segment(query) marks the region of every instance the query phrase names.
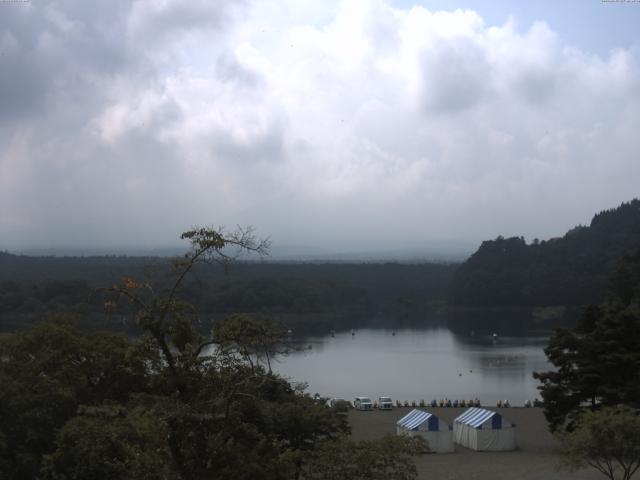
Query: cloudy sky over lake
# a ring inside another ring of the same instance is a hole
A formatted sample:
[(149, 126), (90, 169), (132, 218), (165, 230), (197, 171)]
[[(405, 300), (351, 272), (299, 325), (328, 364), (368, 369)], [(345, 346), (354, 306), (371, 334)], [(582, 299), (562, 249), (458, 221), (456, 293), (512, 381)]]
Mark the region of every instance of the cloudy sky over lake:
[(0, 248), (107, 246), (157, 247), (177, 244), (179, 233), (193, 225), (251, 225), (278, 244), (333, 251), (417, 249), (454, 240), (472, 243), (501, 234), (544, 238), (560, 235), (577, 223), (588, 223), (594, 213), (640, 195), (640, 3), (593, 0), (518, 2), (476, 1), (276, 1), (147, 0), (33, 1), (22, 3), (0, 2)]

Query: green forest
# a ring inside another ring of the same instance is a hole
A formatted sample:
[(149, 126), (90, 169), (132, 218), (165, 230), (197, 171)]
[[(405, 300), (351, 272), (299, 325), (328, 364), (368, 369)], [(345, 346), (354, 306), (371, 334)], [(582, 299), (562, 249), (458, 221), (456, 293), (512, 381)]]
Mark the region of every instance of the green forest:
[(582, 305), (601, 302), (606, 296), (608, 278), (624, 255), (640, 247), (640, 200), (635, 199), (614, 209), (603, 211), (594, 216), (589, 226), (578, 226), (570, 230), (563, 237), (527, 243), (523, 237), (502, 238), (483, 242), (477, 251), (457, 269), (451, 289), (453, 303), (460, 306), (505, 307), (522, 307), (560, 305)]
[[(560, 434), (571, 468), (582, 468), (590, 458), (589, 428), (607, 429), (613, 424), (634, 424), (636, 416), (618, 405), (637, 407), (640, 261), (635, 234), (639, 204), (637, 200), (597, 215), (589, 227), (577, 227), (561, 239), (527, 245), (523, 239), (501, 239), (486, 243), (463, 265), (417, 264), (290, 264), (229, 262), (224, 249), (228, 243), (263, 254), (267, 247), (250, 235), (224, 237), (214, 230), (200, 229), (182, 234), (192, 247), (182, 259), (110, 257), (66, 258), (0, 255), (2, 278), (0, 285), (3, 329), (13, 332), (0, 335), (0, 469), (10, 479), (78, 480), (87, 478), (142, 479), (256, 478), (327, 479), (416, 479), (415, 456), (429, 449), (421, 440), (395, 437), (365, 442), (351, 440), (345, 411), (327, 406), (272, 371), (270, 362), (290, 349), (287, 328), (311, 332), (362, 324), (449, 321), (449, 326), (459, 326), (448, 315), (457, 308), (514, 312), (519, 308), (596, 305), (580, 311), (576, 327), (556, 330), (545, 352), (556, 370), (534, 374), (541, 383), (542, 405), (551, 429)], [(537, 268), (530, 255), (537, 255), (549, 279), (557, 279), (556, 290), (547, 297), (535, 285)], [(460, 296), (460, 282), (472, 281), (494, 299)], [(636, 447), (633, 430), (619, 441)], [(582, 291), (571, 284), (579, 276)], [(576, 271), (579, 258), (589, 259)], [(633, 463), (623, 465), (629, 472), (637, 466)]]
[[(181, 295), (200, 309), (205, 327), (210, 326), (210, 320), (222, 318), (229, 313), (248, 313), (266, 316), (281, 321), (293, 330), (326, 332), (332, 329), (348, 329), (369, 321), (386, 323), (419, 321), (438, 322), (456, 265), (430, 263), (426, 264), (385, 263), (381, 264), (322, 264), (251, 262), (236, 262), (224, 269), (216, 265), (200, 264), (181, 287)], [(73, 312), (78, 314), (87, 328), (124, 330), (136, 328), (127, 318), (127, 309), (115, 316), (104, 311), (103, 287), (116, 283), (126, 276), (135, 278), (161, 289), (167, 283), (166, 272), (171, 266), (172, 259), (145, 257), (31, 257), (0, 253), (0, 326), (5, 331), (23, 328), (52, 313)]]
[[(461, 331), (499, 331), (516, 333), (534, 330), (549, 330), (555, 326), (575, 324), (585, 306), (603, 301), (609, 289), (609, 277), (625, 254), (640, 248), (640, 200), (635, 199), (616, 208), (596, 213), (589, 226), (577, 226), (561, 237), (527, 243), (523, 237), (502, 238), (486, 241), (463, 264), (421, 263), (276, 263), (268, 260), (235, 262), (226, 268), (207, 264), (199, 265), (181, 287), (180, 294), (202, 312), (200, 320), (203, 329), (230, 313), (244, 313), (273, 318), (299, 333), (325, 333), (332, 329), (349, 329), (359, 326), (448, 325)], [(85, 329), (137, 332), (129, 309), (120, 309), (117, 315), (104, 309), (104, 288), (130, 276), (160, 289), (172, 280), (165, 275), (174, 260), (161, 257), (96, 256), (90, 257), (34, 257), (0, 252), (0, 332), (27, 328), (48, 315), (62, 313), (75, 313)]]
[(596, 214), (588, 226), (579, 225), (567, 232), (563, 237), (527, 243), (523, 237), (504, 238), (500, 236), (494, 240), (484, 241), (475, 253), (455, 270), (450, 290), (450, 325), (461, 330), (491, 328), (506, 330), (547, 329), (554, 326), (575, 324), (586, 305), (602, 302), (610, 290), (610, 277), (624, 256), (640, 248), (640, 200), (635, 199), (619, 206)]
[(26, 332), (0, 335), (0, 474), (3, 479), (87, 480), (92, 479), (132, 480), (263, 479), (416, 479), (416, 469), (411, 456), (425, 450), (428, 445), (418, 439), (392, 437), (370, 442), (355, 442), (348, 437), (349, 427), (344, 408), (330, 408), (272, 371), (270, 362), (286, 349), (286, 331), (279, 324), (238, 314), (227, 317), (206, 334), (201, 334), (197, 326), (198, 310), (179, 295), (183, 281), (193, 275), (197, 265), (208, 259), (220, 260), (225, 244), (236, 244), (247, 250), (260, 251), (263, 247), (250, 236), (224, 236), (215, 231), (203, 229), (184, 233), (193, 249), (168, 272), (173, 280), (160, 290), (130, 277), (103, 290), (105, 300), (116, 310), (128, 305), (142, 334), (136, 338), (110, 332), (87, 333), (80, 331), (69, 317), (59, 317), (45, 321)]

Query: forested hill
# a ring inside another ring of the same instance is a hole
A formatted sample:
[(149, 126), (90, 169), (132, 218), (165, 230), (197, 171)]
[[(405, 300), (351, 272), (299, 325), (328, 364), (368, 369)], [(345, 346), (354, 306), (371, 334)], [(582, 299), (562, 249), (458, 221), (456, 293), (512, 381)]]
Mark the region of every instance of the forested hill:
[[(338, 263), (309, 264), (301, 263), (241, 262), (231, 265), (227, 273), (218, 265), (200, 265), (179, 292), (181, 299), (193, 303), (205, 318), (220, 318), (230, 313), (251, 313), (282, 321), (289, 329), (327, 332), (331, 329), (352, 328), (360, 321), (384, 323), (414, 321), (425, 323), (436, 321), (448, 296), (450, 282), (456, 265), (428, 263), (416, 264), (384, 263), (377, 264), (369, 263), (356, 264)], [(107, 287), (128, 277), (150, 284), (157, 292), (171, 283), (171, 259), (156, 257), (34, 257), (13, 255), (0, 252), (0, 332), (21, 329), (50, 315), (65, 312), (77, 312), (88, 326), (98, 328), (122, 328), (123, 320), (130, 312), (124, 311), (118, 318), (105, 316), (103, 306), (105, 299), (98, 287)]]
[(542, 241), (535, 240), (528, 245), (522, 237), (502, 238), (483, 242), (479, 248), (455, 273), (452, 285), (453, 304), (459, 307), (508, 307), (577, 306), (602, 302), (606, 295), (608, 287), (608, 279), (624, 255), (640, 249), (640, 200), (635, 199), (614, 209), (602, 211), (594, 216), (589, 226), (578, 226), (566, 233), (563, 237)]

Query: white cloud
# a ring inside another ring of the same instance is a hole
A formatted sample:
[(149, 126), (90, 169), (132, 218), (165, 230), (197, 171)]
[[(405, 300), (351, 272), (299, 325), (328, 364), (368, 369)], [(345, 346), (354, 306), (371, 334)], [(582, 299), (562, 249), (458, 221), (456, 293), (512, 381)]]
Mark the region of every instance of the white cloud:
[(433, 12), (421, 7), (397, 9), (382, 1), (307, 2), (257, 2), (249, 3), (163, 0), (116, 3), (112, 10), (100, 2), (93, 13), (72, 3), (31, 9), (0, 25), (0, 70), (14, 72), (1, 82), (0, 101), (8, 107), (3, 122), (11, 127), (0, 135), (0, 171), (4, 194), (0, 227), (7, 244), (76, 244), (78, 240), (99, 243), (171, 243), (180, 231), (196, 223), (252, 223), (279, 242), (343, 242), (336, 248), (394, 247), (399, 238), (481, 238), (500, 234), (555, 235), (597, 211), (637, 195), (640, 115), (640, 66), (637, 50), (620, 48), (604, 58), (567, 46), (549, 25), (541, 22), (517, 32), (512, 23), (489, 25), (474, 11)]

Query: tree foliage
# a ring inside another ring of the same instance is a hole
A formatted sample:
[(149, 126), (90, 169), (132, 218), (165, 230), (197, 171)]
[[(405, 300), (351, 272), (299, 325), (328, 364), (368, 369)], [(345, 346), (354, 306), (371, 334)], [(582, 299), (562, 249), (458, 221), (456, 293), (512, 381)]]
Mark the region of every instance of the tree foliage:
[(640, 311), (640, 251), (634, 255), (625, 257), (612, 279), (610, 297), (604, 304), (587, 308), (575, 330), (558, 329), (551, 338), (545, 352), (556, 370), (533, 374), (542, 384), (539, 388), (543, 398), (545, 414), (552, 430), (572, 428), (586, 405), (593, 411), (601, 406), (622, 404), (640, 407)]
[(152, 381), (149, 368), (159, 360), (154, 348), (147, 341), (131, 342), (124, 336), (105, 333), (86, 335), (79, 332), (68, 319), (60, 318), (38, 325), (30, 331), (0, 338), (0, 439), (0, 456), (6, 465), (9, 478), (32, 478), (37, 474), (42, 455), (51, 451), (57, 432), (65, 423), (76, 415), (79, 406), (108, 400), (123, 402), (134, 392), (144, 392), (150, 390)]
[(640, 418), (637, 410), (624, 406), (606, 407), (594, 412), (587, 411), (581, 417), (574, 430), (560, 435), (562, 443), (563, 466), (570, 470), (578, 470), (588, 465), (596, 469), (611, 480), (629, 480), (640, 466)]
[(58, 434), (56, 452), (45, 457), (42, 470), (44, 478), (52, 480), (77, 480), (92, 479), (131, 480), (178, 479), (172, 464), (172, 460), (166, 441), (168, 432), (166, 427), (152, 412), (140, 407), (128, 409), (120, 405), (106, 402), (99, 406), (80, 407), (77, 415), (67, 422)]
[(283, 327), (267, 320), (261, 319), (254, 319), (246, 315), (236, 314), (228, 317), (225, 322), (214, 325), (213, 338), (219, 349), (224, 353), (240, 355), (249, 365), (252, 370), (264, 360), (270, 374), (272, 372), (271, 360), (276, 354), (286, 353), (287, 349), (283, 341), (287, 333)]
[(325, 442), (313, 452), (311, 459), (305, 470), (304, 480), (411, 480), (416, 477), (417, 471), (412, 459), (412, 455), (423, 453), (427, 448), (425, 441), (419, 437), (408, 437), (389, 436), (377, 441), (354, 442), (345, 436), (338, 441)]
[[(267, 243), (255, 239), (249, 229), (227, 235), (221, 230), (195, 229), (182, 235), (192, 246), (186, 257), (176, 260), (170, 279), (162, 289), (131, 277), (104, 290), (109, 310), (132, 305), (137, 323), (145, 333), (139, 340), (112, 334), (83, 334), (68, 320), (46, 321), (30, 331), (0, 337), (0, 467), (8, 480), (43, 478), (49, 480), (77, 480), (89, 478), (194, 480), (210, 478), (239, 480), (300, 478), (318, 469), (308, 466), (320, 455), (326, 459), (334, 451), (334, 463), (344, 457), (329, 446), (349, 431), (345, 415), (320, 403), (270, 370), (270, 359), (283, 351), (287, 331), (273, 322), (236, 314), (217, 324), (209, 336), (200, 330), (198, 309), (179, 298), (182, 284), (200, 262), (228, 263), (238, 249), (264, 253)], [(413, 471), (406, 453), (393, 460), (385, 453), (385, 472), (403, 474), (394, 478), (412, 478)], [(349, 451), (360, 452), (352, 443), (346, 443)], [(354, 454), (354, 461), (360, 462), (362, 457)]]
[(623, 256), (640, 245), (640, 200), (635, 199), (616, 208), (597, 213), (593, 218), (589, 226), (579, 226), (569, 231), (562, 237), (527, 244), (523, 237), (505, 238), (501, 236), (492, 241), (485, 241), (473, 255), (456, 271), (452, 285), (452, 296), (455, 305), (481, 307), (528, 307), (561, 305), (580, 306), (603, 301), (606, 295), (608, 279)]
[[(430, 263), (410, 264), (338, 263), (258, 262), (249, 257), (247, 261), (236, 261), (227, 273), (214, 262), (213, 266), (201, 261), (180, 285), (179, 298), (194, 305), (202, 315), (200, 329), (205, 332), (211, 328), (211, 319), (220, 319), (230, 314), (245, 313), (254, 316), (264, 316), (277, 320), (298, 333), (325, 333), (332, 329), (351, 329), (359, 322), (371, 319), (373, 313), (381, 312), (376, 321), (431, 321), (446, 299), (450, 282), (456, 265)], [(139, 336), (140, 330), (132, 319), (136, 312), (132, 305), (120, 304), (116, 310), (105, 311), (106, 292), (96, 292), (94, 288), (112, 284), (127, 275), (159, 292), (176, 278), (165, 275), (172, 262), (166, 257), (127, 257), (123, 256), (79, 257), (37, 257), (13, 255), (0, 252), (0, 331), (13, 331), (24, 329), (46, 315), (71, 311), (79, 313), (82, 329), (120, 331)]]

